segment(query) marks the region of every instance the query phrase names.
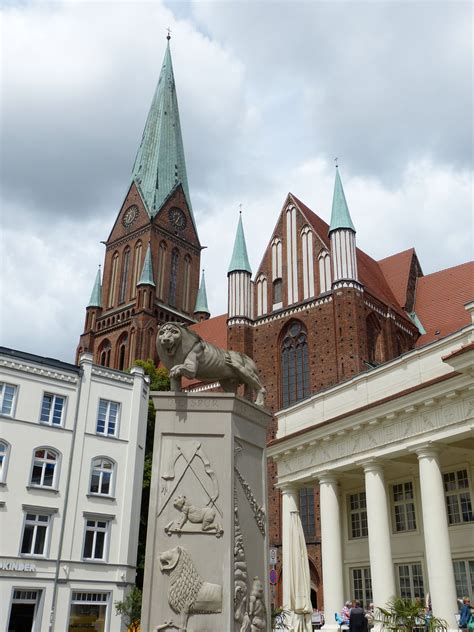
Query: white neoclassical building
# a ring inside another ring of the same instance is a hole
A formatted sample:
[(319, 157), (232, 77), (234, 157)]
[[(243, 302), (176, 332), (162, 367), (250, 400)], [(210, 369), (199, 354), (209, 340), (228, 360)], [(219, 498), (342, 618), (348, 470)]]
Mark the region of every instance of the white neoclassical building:
[(90, 354), (82, 354), (79, 366), (0, 347), (0, 604), (0, 630), (69, 631), (84, 629), (119, 631), (123, 629), (121, 618), (115, 615), (114, 602), (123, 599), (135, 578), (148, 396), (148, 383), (141, 368), (133, 368), (129, 374), (94, 365)]
[(473, 318), (473, 323), (441, 339), (411, 351), (394, 360), (315, 395), (278, 413), (278, 436), (270, 445), (268, 453), (278, 464), (278, 485), (282, 491), (283, 535), (283, 589), (285, 601), (289, 589), (285, 582), (288, 565), (285, 543), (288, 533), (290, 512), (298, 508), (301, 491), (308, 487), (319, 486), (325, 629), (337, 629), (334, 615), (350, 597), (383, 606), (392, 595), (425, 599), (429, 592), (434, 614), (448, 620), (450, 630), (456, 630), (457, 597), (474, 594), (474, 301), (465, 306)]

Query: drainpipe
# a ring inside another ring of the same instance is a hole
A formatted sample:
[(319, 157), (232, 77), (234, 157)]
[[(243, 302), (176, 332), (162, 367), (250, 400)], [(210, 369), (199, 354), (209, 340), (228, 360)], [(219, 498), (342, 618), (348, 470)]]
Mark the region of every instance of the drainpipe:
[(55, 574), (54, 578), (52, 602), (51, 608), (49, 625), (48, 630), (51, 632), (54, 628), (56, 613), (56, 606), (58, 587), (58, 583), (64, 535), (64, 528), (67, 512), (70, 484), (75, 443), (76, 439), (78, 415), (79, 411), (82, 382), (84, 372), (81, 366), (79, 374), (79, 385), (77, 393), (77, 399), (74, 419), (73, 432), (71, 444), (70, 459), (69, 459), (63, 512), (58, 550), (58, 554), (55, 567)]

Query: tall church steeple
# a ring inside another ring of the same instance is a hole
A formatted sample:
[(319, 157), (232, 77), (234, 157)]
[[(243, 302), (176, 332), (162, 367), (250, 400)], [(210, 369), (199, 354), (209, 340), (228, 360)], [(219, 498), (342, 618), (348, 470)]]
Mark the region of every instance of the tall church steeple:
[(182, 185), (191, 216), (192, 212), (191, 200), (189, 192), (176, 89), (169, 42), (169, 37), (159, 78), (155, 91), (132, 172), (133, 179), (137, 186), (146, 205), (149, 214), (152, 219), (160, 209), (164, 201), (178, 184)]
[(164, 322), (180, 322), (190, 324), (195, 322), (194, 308), (199, 287), (201, 247), (192, 210), (189, 192), (175, 83), (168, 37), (163, 63), (133, 168), (131, 182), (107, 241), (101, 288), (99, 275), (87, 310), (85, 324), (77, 350), (77, 359), (84, 350), (93, 351), (95, 362), (105, 362), (109, 367), (122, 369), (132, 365), (135, 359), (157, 359), (155, 340), (158, 328)]

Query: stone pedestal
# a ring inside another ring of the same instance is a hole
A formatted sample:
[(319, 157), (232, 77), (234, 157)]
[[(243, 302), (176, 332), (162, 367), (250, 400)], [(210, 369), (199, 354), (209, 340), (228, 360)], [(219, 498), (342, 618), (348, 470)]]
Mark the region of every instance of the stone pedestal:
[(182, 632), (230, 632), (270, 630), (270, 618), (268, 594), (268, 549), (266, 507), (266, 431), (271, 415), (260, 407), (232, 394), (210, 393), (152, 393), (156, 414), (142, 610), (142, 629), (151, 632), (162, 630), (178, 630)]

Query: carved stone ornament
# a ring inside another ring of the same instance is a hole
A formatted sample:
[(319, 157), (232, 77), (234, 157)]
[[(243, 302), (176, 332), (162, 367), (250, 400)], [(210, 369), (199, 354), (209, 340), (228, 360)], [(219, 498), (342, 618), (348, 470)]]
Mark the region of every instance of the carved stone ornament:
[(247, 609), (248, 595), (248, 572), (243, 541), (243, 536), (241, 531), (236, 500), (235, 497), (234, 520), (234, 614), (234, 620), (241, 624), (241, 632), (245, 629), (243, 627), (246, 614), (248, 619)]
[[(218, 516), (222, 518), (223, 514), (216, 501), (219, 495), (219, 488), (217, 478), (209, 460), (202, 447), (201, 442), (192, 440), (175, 441), (167, 468), (161, 476), (160, 506), (157, 516), (161, 514), (176, 491), (185, 474), (189, 471), (196, 479), (209, 500), (205, 506), (192, 505), (183, 494), (174, 497), (173, 505), (179, 513), (177, 519), (170, 522), (164, 529), (168, 535), (190, 533), (212, 534), (220, 538), (224, 532)], [(178, 464), (182, 465), (178, 474)], [(200, 472), (204, 469), (204, 477)], [(202, 465), (198, 467), (199, 460)]]
[(259, 505), (250, 487), (236, 466), (234, 468), (237, 477), (242, 487), (246, 497), (250, 505), (253, 512), (255, 521), (259, 529), (263, 536), (265, 536), (265, 531), (266, 515), (263, 507)]
[(156, 343), (158, 356), (163, 364), (169, 371), (170, 376), (171, 390), (182, 391), (181, 381), (183, 377), (208, 382), (218, 381), (225, 392), (237, 392), (239, 384), (244, 384), (249, 390), (257, 393), (256, 405), (264, 405), (265, 389), (259, 377), (257, 368), (253, 360), (244, 354), (235, 351), (223, 350), (202, 339), (197, 333), (178, 323), (165, 323), (158, 331)]
[[(222, 609), (222, 585), (205, 582), (200, 576), (187, 550), (179, 545), (159, 555), (161, 573), (169, 573), (168, 602), (171, 608), (176, 614), (181, 615), (181, 620), (177, 629), (181, 632), (188, 632), (188, 620), (190, 615), (221, 613)], [(157, 629), (164, 629), (177, 626), (172, 621), (159, 625)]]
[[(173, 505), (181, 514), (179, 520), (170, 522), (165, 528), (165, 532), (169, 535), (173, 533), (202, 533), (213, 534), (217, 537), (221, 537), (224, 531), (221, 524), (216, 521), (216, 510), (213, 506), (200, 507), (192, 505), (187, 501), (186, 496), (178, 496), (173, 501)], [(192, 528), (182, 529), (186, 524), (191, 525), (199, 525), (198, 529)]]
[(253, 581), (249, 602), (249, 618), (251, 622), (250, 632), (260, 632), (266, 630), (266, 622), (267, 616), (264, 598), (264, 589), (262, 581), (256, 576)]

